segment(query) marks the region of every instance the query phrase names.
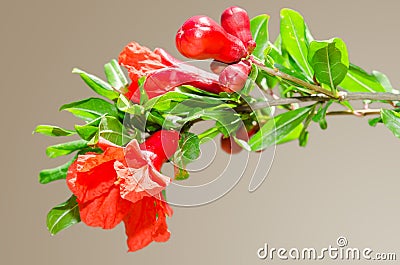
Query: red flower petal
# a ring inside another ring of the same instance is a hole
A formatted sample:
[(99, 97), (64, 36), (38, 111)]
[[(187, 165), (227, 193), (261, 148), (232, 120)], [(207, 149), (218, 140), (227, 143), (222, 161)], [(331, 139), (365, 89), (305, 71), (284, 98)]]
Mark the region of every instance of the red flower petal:
[(125, 46), (123, 50), (119, 56), (119, 63), (124, 66), (128, 69), (129, 76), (132, 81), (131, 85), (129, 87), (129, 92), (125, 95), (129, 98), (131, 98), (133, 94), (138, 88), (138, 80), (142, 77), (153, 71), (166, 67), (162, 62), (160, 55), (156, 54), (146, 47), (144, 47), (135, 42), (132, 42)]
[(109, 191), (91, 201), (84, 203), (78, 201), (80, 212), (80, 216), (82, 221), (86, 224), (93, 227), (100, 227), (104, 229), (109, 229), (113, 228), (120, 223), (127, 214), (131, 208), (132, 203), (128, 201), (121, 198), (118, 186), (115, 185), (109, 189)]
[(164, 242), (168, 240), (170, 236), (170, 233), (167, 228), (166, 221), (166, 215), (167, 213), (165, 205), (166, 203), (151, 197), (146, 197), (134, 204), (131, 211), (124, 220), (126, 233), (128, 237), (127, 242), (129, 251), (136, 251), (148, 245), (153, 241)]
[(147, 196), (155, 196), (159, 194), (171, 182), (170, 178), (162, 174), (153, 168), (149, 165), (144, 166), (138, 169), (125, 167), (123, 164), (116, 161), (114, 166), (118, 176), (119, 180), (121, 197), (134, 203), (142, 199)]
[(124, 153), (122, 148), (109, 147), (103, 154), (93, 154), (79, 155), (76, 161), (69, 168), (67, 176), (67, 184), (71, 191), (76, 195), (78, 200), (85, 203), (108, 192), (108, 191), (114, 184), (117, 179), (117, 175), (114, 168), (114, 164), (115, 160), (124, 161)]

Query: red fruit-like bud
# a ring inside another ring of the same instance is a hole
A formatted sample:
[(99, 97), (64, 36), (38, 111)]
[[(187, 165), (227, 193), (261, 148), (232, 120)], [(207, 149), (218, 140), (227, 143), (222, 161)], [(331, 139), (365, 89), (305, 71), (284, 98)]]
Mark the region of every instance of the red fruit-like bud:
[[(221, 149), (225, 151), (226, 153), (231, 154), (235, 154), (239, 153), (242, 149), (242, 147), (236, 143), (233, 137), (230, 137), (224, 138), (223, 134), (221, 137)], [(236, 138), (240, 139), (241, 140), (248, 141), (248, 134), (245, 126), (241, 126), (236, 132)]]
[(166, 162), (176, 151), (178, 147), (179, 137), (180, 137), (179, 132), (171, 130), (161, 130), (156, 132), (146, 139), (140, 146), (141, 150), (149, 151), (157, 155), (153, 162), (154, 166), (158, 169), (161, 168), (162, 164)]
[[(239, 153), (242, 149), (242, 147), (238, 144), (237, 144), (233, 138), (234, 137), (229, 137), (225, 138), (222, 134), (221, 139), (221, 149), (225, 151), (226, 153), (231, 154), (235, 154)], [(247, 131), (246, 127), (242, 126), (237, 130), (236, 134), (236, 138), (247, 142), (251, 136), (255, 134), (259, 129), (259, 125), (255, 125), (251, 129)]]
[(213, 59), (227, 63), (231, 63), (236, 62), (247, 55), (247, 51), (246, 48), (240, 39), (226, 32), (217, 22), (206, 16), (194, 16), (186, 21), (177, 32), (176, 39), (176, 44), (177, 48), (182, 55), (192, 59)]
[(229, 87), (231, 93), (233, 91), (236, 92), (240, 90), (244, 87), (244, 86), (246, 82), (251, 71), (251, 64), (247, 61), (241, 61), (241, 62), (227, 66), (220, 74), (219, 78), (219, 82), (225, 87)]
[(248, 15), (246, 11), (239, 7), (234, 6), (228, 8), (222, 13), (221, 18), (221, 24), (224, 29), (230, 34), (240, 39), (246, 47), (249, 53), (250, 53), (255, 49), (256, 45), (255, 41), (253, 40), (252, 35), (250, 29), (250, 20)]

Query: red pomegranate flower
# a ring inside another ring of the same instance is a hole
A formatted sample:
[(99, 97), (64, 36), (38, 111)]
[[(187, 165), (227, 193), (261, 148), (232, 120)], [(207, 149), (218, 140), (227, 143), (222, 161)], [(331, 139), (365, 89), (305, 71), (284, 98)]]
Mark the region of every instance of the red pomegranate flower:
[(170, 178), (159, 172), (162, 165), (176, 150), (178, 145), (179, 133), (174, 131), (158, 131), (147, 139), (143, 144), (139, 145), (137, 141), (133, 140), (125, 147), (120, 147), (100, 138), (99, 147), (103, 149), (105, 153), (99, 154), (90, 153), (78, 156), (77, 160), (69, 167), (67, 178), (67, 185), (77, 198), (81, 219), (86, 225), (108, 229), (113, 228), (123, 220), (126, 232), (128, 237), (127, 242), (129, 251), (135, 251), (148, 245), (153, 241), (162, 242), (167, 241), (170, 235), (166, 222), (166, 216), (172, 216), (172, 210), (164, 200), (161, 193), (170, 182)]
[(138, 89), (138, 80), (145, 75), (147, 78), (144, 84), (144, 89), (150, 99), (163, 94), (181, 85), (191, 85), (209, 92), (218, 93), (225, 91), (229, 91), (229, 89), (220, 84), (217, 75), (210, 73), (184, 63), (173, 57), (161, 48), (157, 48), (153, 51), (134, 42), (130, 42), (119, 55), (119, 63), (128, 70), (129, 76), (132, 81), (125, 96), (135, 102), (140, 102), (140, 92)]

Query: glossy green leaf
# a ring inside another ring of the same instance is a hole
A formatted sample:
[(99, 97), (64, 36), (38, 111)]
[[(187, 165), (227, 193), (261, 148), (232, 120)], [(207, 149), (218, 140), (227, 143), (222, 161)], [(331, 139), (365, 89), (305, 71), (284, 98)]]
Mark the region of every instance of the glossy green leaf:
[(73, 194), (66, 202), (62, 203), (55, 207), (48, 213), (47, 218), (47, 227), (50, 233), (54, 235), (63, 230), (75, 224), (81, 222), (80, 217), (78, 204), (74, 195)]
[(108, 81), (113, 88), (123, 92), (127, 92), (125, 90), (128, 84), (128, 81), (125, 76), (120, 66), (117, 61), (114, 59), (108, 63), (104, 65), (104, 70)]
[(49, 136), (68, 136), (76, 134), (76, 132), (71, 130), (64, 129), (57, 126), (47, 125), (40, 125), (35, 128), (34, 133), (38, 133)]
[(227, 137), (237, 130), (241, 123), (241, 120), (239, 115), (232, 110), (230, 109), (222, 109), (218, 110), (205, 110), (205, 111), (201, 113), (201, 118), (205, 120), (215, 120), (216, 122), (216, 126), (219, 130), (222, 133)]
[(359, 67), (350, 63), (348, 72), (344, 80), (340, 83), (340, 87), (350, 92), (386, 92), (385, 88), (383, 87), (375, 76), (368, 73)]
[(117, 108), (112, 104), (102, 99), (98, 98), (89, 98), (80, 101), (74, 102), (61, 106), (60, 110), (65, 110), (70, 112), (77, 117), (82, 119), (88, 122), (90, 122), (104, 115), (119, 117)]
[(381, 112), (381, 116), (382, 120), (385, 125), (396, 137), (400, 138), (400, 113), (390, 110), (382, 109)]
[(251, 137), (249, 141), (249, 145), (253, 151), (261, 150), (267, 148), (276, 144), (293, 132), (303, 121), (309, 114), (310, 110), (310, 107), (305, 107), (286, 112), (282, 114), (278, 115), (271, 119), (264, 125), (261, 128), (256, 134)]
[(95, 76), (87, 73), (84, 71), (77, 68), (74, 68), (72, 72), (72, 73), (76, 73), (80, 75), (80, 76), (88, 86), (98, 94), (102, 96), (111, 100), (117, 99), (119, 97), (119, 93), (113, 90), (112, 86), (106, 82)]
[(346, 76), (348, 70), (349, 64), (347, 49), (345, 44), (340, 38), (336, 38), (328, 41), (312, 41), (309, 48), (309, 62), (313, 69), (316, 78), (320, 83), (328, 85), (332, 90), (335, 90), (337, 86), (341, 83)]
[(187, 164), (197, 159), (200, 155), (200, 142), (199, 137), (195, 134), (188, 132), (182, 133), (179, 143), (180, 150), (180, 154), (184, 163)]
[(88, 141), (93, 138), (94, 135), (98, 132), (98, 128), (97, 126), (85, 125), (75, 125), (75, 128), (81, 138)]
[(62, 179), (65, 179), (67, 175), (68, 169), (73, 162), (75, 161), (76, 157), (76, 155), (74, 158), (64, 164), (52, 169), (46, 169), (42, 170), (39, 174), (39, 182), (42, 184), (46, 184), (50, 182)]
[(305, 147), (307, 145), (309, 137), (309, 133), (308, 128), (315, 115), (316, 115), (315, 110), (318, 104), (319, 103), (316, 103), (311, 106), (307, 116), (303, 124), (303, 128), (299, 136), (299, 144), (301, 147)]
[(218, 135), (220, 134), (219, 129), (215, 127), (211, 127), (211, 128), (199, 134), (198, 137), (200, 141), (200, 144), (203, 144), (213, 139)]
[(140, 115), (144, 114), (145, 110), (143, 106), (142, 105), (134, 104), (123, 95), (121, 93), (120, 97), (119, 97), (116, 105), (118, 109), (126, 113), (128, 113), (134, 115)]
[(144, 86), (146, 79), (145, 75), (138, 80), (138, 84), (140, 93), (140, 105), (144, 105), (149, 99), (149, 98), (145, 89), (144, 90)]
[(61, 156), (67, 155), (75, 151), (79, 150), (88, 146), (87, 144), (88, 142), (84, 140), (75, 140), (77, 141), (73, 141), (54, 145), (47, 147), (46, 151), (46, 155), (51, 158), (55, 158)]
[(117, 118), (110, 116), (106, 116), (101, 119), (99, 127), (99, 136), (100, 136), (113, 143), (117, 145), (122, 146), (129, 142), (132, 139), (128, 134), (125, 127), (123, 125)]
[(293, 59), (306, 76), (312, 80), (313, 72), (311, 67), (308, 62), (308, 47), (306, 33), (306, 26), (303, 17), (297, 12), (293, 10), (285, 8), (281, 10), (281, 21), (280, 26), (282, 42), (282, 46), (288, 53)]
[(378, 118), (372, 118), (368, 120), (368, 124), (372, 127), (377, 127), (375, 126), (379, 123), (383, 123), (382, 118), (380, 117), (376, 117)]
[(399, 90), (393, 88), (393, 87), (388, 77), (384, 74), (378, 71), (372, 71), (372, 74), (382, 86), (385, 90), (386, 92), (391, 93), (399, 94), (400, 93)]
[(328, 109), (333, 103), (333, 101), (328, 101), (319, 108), (316, 114), (313, 118), (313, 121), (319, 123), (321, 129), (323, 130), (327, 129), (326, 114)]
[(75, 129), (79, 136), (84, 140), (90, 141), (98, 131), (98, 128), (101, 120), (105, 115), (102, 116), (90, 122), (83, 125), (75, 125)]
[(302, 132), (304, 127), (303, 123), (301, 123), (288, 134), (283, 138), (279, 140), (276, 144), (283, 144), (291, 141), (298, 140)]
[(267, 48), (268, 44), (268, 22), (270, 17), (267, 15), (263, 14), (255, 17), (251, 19), (250, 23), (250, 27), (253, 38), (257, 45), (255, 49), (252, 54), (259, 59), (262, 60), (264, 59), (264, 50)]

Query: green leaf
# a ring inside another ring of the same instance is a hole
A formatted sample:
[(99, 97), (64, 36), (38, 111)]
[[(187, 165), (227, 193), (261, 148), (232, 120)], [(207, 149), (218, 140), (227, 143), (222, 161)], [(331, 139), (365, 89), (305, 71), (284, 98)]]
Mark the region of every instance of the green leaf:
[(369, 125), (372, 127), (377, 127), (375, 126), (379, 123), (382, 123), (383, 122), (381, 117), (376, 117), (378, 118), (372, 118), (368, 120)]
[(199, 133), (198, 137), (200, 141), (200, 144), (203, 144), (213, 139), (218, 135), (220, 134), (219, 129), (215, 127), (210, 127), (212, 128), (208, 129), (200, 134)]
[(201, 118), (205, 120), (209, 120), (211, 119), (216, 121), (216, 126), (220, 132), (224, 134), (226, 137), (230, 135), (237, 130), (241, 123), (241, 119), (239, 115), (232, 110), (230, 109), (223, 109), (215, 110), (209, 109), (211, 110), (206, 110), (201, 112)]
[(348, 72), (344, 80), (340, 83), (340, 87), (350, 92), (386, 92), (386, 89), (381, 85), (376, 76), (369, 74), (364, 70), (357, 66), (350, 64)]
[(80, 75), (80, 76), (88, 86), (98, 94), (105, 97), (106, 98), (112, 100), (116, 99), (119, 97), (119, 93), (113, 90), (112, 86), (107, 83), (99, 78), (93, 75), (89, 74), (84, 71), (77, 68), (72, 69), (72, 73), (76, 73)]
[(55, 207), (48, 213), (47, 218), (47, 227), (50, 233), (54, 235), (63, 230), (75, 224), (81, 222), (80, 217), (78, 204), (74, 195), (73, 194), (66, 202), (62, 203)]
[(180, 154), (184, 163), (187, 164), (197, 159), (200, 155), (200, 142), (199, 137), (195, 134), (188, 132), (186, 132), (182, 134), (179, 142), (180, 150)]
[(297, 127), (293, 129), (290, 133), (283, 138), (279, 140), (276, 144), (282, 144), (299, 139), (304, 127), (303, 123), (300, 123)]
[(34, 133), (38, 133), (49, 136), (68, 136), (76, 134), (76, 132), (71, 130), (64, 129), (57, 126), (47, 125), (40, 125), (35, 128)]
[(390, 110), (382, 109), (381, 112), (381, 117), (383, 122), (388, 129), (398, 138), (400, 138), (400, 113)]
[(92, 126), (88, 124), (84, 125), (75, 125), (75, 128), (81, 138), (88, 141), (93, 138), (96, 133), (98, 132), (98, 127), (96, 126)]
[(117, 118), (110, 116), (106, 116), (101, 119), (99, 127), (99, 136), (100, 136), (113, 143), (117, 145), (122, 146), (129, 142), (132, 139), (128, 134), (125, 127), (123, 125)]
[(76, 155), (74, 158), (64, 164), (52, 169), (46, 169), (42, 170), (39, 174), (39, 182), (42, 184), (46, 184), (50, 182), (62, 179), (65, 179), (67, 175), (68, 169), (73, 162), (75, 161), (76, 157)]
[(313, 72), (308, 62), (308, 51), (306, 31), (306, 26), (303, 17), (297, 12), (293, 10), (285, 8), (281, 10), (281, 20), (280, 27), (282, 42), (283, 47), (293, 59), (302, 71), (312, 80)]
[(333, 103), (333, 101), (331, 100), (321, 106), (318, 110), (316, 114), (313, 118), (313, 121), (319, 123), (321, 129), (323, 130), (327, 129), (326, 114), (328, 109)]
[(73, 141), (55, 145), (47, 147), (46, 151), (46, 155), (51, 158), (55, 158), (61, 156), (67, 155), (75, 151), (79, 150), (88, 146), (87, 144), (88, 142), (84, 140), (75, 140), (77, 141)]
[(267, 48), (268, 44), (268, 22), (270, 17), (267, 15), (263, 14), (255, 17), (251, 19), (250, 23), (250, 27), (253, 38), (257, 45), (255, 49), (252, 54), (259, 59), (262, 60), (264, 59), (264, 50)]
[(114, 59), (108, 63), (104, 65), (104, 68), (105, 74), (109, 83), (110, 83), (112, 87), (118, 90), (123, 92), (127, 92), (125, 90), (128, 84), (128, 81), (125, 76), (120, 66), (117, 61)]
[(385, 90), (386, 92), (398, 94), (400, 93), (399, 90), (393, 88), (393, 87), (388, 77), (384, 74), (378, 71), (372, 71), (372, 75), (375, 76), (376, 80), (380, 83)]
[(258, 151), (267, 148), (276, 144), (293, 132), (303, 121), (309, 114), (310, 110), (309, 106), (290, 111), (284, 113), (276, 116), (272, 119), (268, 120), (256, 134), (251, 137), (249, 141), (249, 145), (253, 151)]
[(61, 106), (60, 110), (65, 110), (70, 112), (77, 117), (82, 119), (88, 122), (90, 122), (104, 115), (114, 116), (118, 118), (118, 111), (116, 107), (112, 104), (102, 99), (98, 98), (90, 98), (75, 102), (74, 102)]
[(346, 76), (348, 70), (349, 64), (347, 49), (345, 44), (340, 38), (336, 38), (328, 41), (312, 41), (309, 48), (309, 61), (314, 70), (315, 76), (319, 82), (328, 85), (332, 90), (336, 90), (337, 85), (341, 83)]
[(177, 180), (179, 181), (188, 179), (190, 175), (188, 171), (185, 169), (181, 167), (177, 166), (175, 166), (175, 171), (174, 169), (175, 176), (174, 176), (176, 181)]
[(140, 105), (144, 105), (144, 103), (146, 103), (149, 99), (149, 98), (146, 91), (145, 92), (144, 86), (146, 79), (146, 77), (144, 76), (142, 77), (138, 80), (139, 89), (140, 93)]
[(320, 104), (318, 103), (314, 103), (310, 108), (310, 110), (305, 120), (303, 125), (304, 125), (302, 130), (299, 136), (299, 144), (301, 147), (305, 147), (307, 145), (309, 136), (308, 128), (316, 113), (315, 112), (316, 106)]
[(134, 115), (140, 115), (144, 114), (145, 110), (143, 106), (136, 104), (133, 103), (129, 100), (123, 95), (121, 93), (120, 97), (119, 97), (116, 105), (118, 109), (126, 113), (128, 113)]

